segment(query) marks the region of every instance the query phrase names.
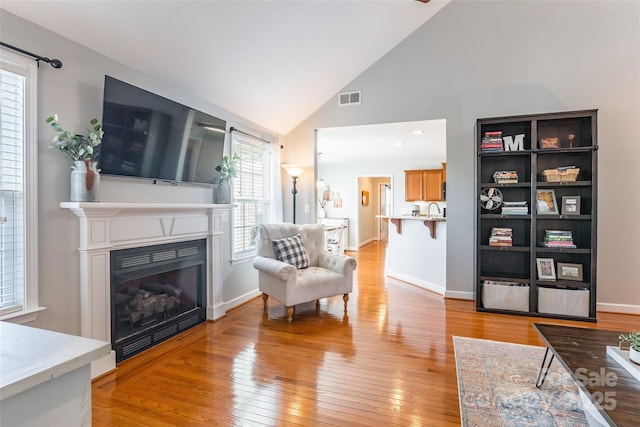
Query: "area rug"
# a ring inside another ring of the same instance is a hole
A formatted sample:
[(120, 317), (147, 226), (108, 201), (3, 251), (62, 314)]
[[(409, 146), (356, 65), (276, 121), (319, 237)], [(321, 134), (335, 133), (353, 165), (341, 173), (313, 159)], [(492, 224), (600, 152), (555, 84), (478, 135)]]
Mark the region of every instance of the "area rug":
[(588, 426), (583, 410), (577, 384), (557, 361), (553, 362), (547, 377), (540, 390), (535, 387), (536, 380), (545, 351), (545, 347), (540, 347), (453, 336), (457, 370), (462, 426), (467, 427), (508, 426), (565, 427)]

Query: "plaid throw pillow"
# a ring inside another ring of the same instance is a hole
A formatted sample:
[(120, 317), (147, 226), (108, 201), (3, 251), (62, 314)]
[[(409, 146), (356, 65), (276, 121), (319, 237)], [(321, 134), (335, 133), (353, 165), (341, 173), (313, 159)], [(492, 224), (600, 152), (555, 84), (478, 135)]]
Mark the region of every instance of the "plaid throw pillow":
[(294, 266), (298, 269), (304, 269), (309, 267), (309, 260), (302, 242), (301, 236), (298, 234), (292, 237), (276, 240), (272, 240), (272, 243), (275, 255), (278, 260), (285, 262)]

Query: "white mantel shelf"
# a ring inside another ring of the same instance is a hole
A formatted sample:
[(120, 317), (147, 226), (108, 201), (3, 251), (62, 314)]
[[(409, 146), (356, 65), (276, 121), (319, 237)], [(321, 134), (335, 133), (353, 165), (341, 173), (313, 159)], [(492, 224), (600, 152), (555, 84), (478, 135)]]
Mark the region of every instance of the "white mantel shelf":
[[(80, 258), (81, 322), (81, 336), (111, 342), (110, 267), (110, 252), (115, 250), (201, 239), (207, 239), (207, 319), (215, 320), (225, 315), (222, 291), (222, 246), (223, 236), (228, 227), (231, 204), (139, 203), (92, 202), (62, 202), (59, 207), (69, 210), (78, 217), (80, 234), (78, 249)], [(109, 356), (92, 363), (92, 376), (95, 377), (115, 368), (115, 354), (113, 350)]]
[(165, 210), (165, 209), (182, 211), (186, 210), (220, 208), (231, 207), (231, 205), (225, 204), (196, 204), (174, 203), (129, 203), (107, 202), (61, 202), (59, 207), (69, 209), (95, 210), (99, 211), (104, 210)]

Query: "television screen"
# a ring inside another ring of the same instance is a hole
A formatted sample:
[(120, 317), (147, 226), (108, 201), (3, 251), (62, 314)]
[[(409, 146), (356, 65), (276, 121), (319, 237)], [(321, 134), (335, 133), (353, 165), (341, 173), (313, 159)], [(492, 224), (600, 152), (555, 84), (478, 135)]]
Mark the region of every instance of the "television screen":
[(105, 75), (103, 110), (102, 120), (104, 135), (100, 148), (99, 165), (102, 174), (137, 177), (173, 182), (190, 182), (211, 184), (218, 175), (214, 168), (222, 162), (226, 125), (225, 121), (111, 77)]

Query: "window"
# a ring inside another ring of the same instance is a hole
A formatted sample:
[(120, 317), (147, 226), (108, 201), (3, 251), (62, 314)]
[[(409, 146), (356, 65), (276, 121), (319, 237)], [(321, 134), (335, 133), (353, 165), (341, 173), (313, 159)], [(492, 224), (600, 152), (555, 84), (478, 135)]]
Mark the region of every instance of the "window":
[(265, 223), (268, 219), (269, 208), (270, 156), (269, 144), (250, 138), (232, 135), (232, 152), (239, 155), (237, 175), (233, 181), (234, 201), (235, 207), (233, 213), (232, 258), (235, 260), (253, 255), (255, 251), (254, 231), (256, 225)]
[(19, 323), (33, 320), (38, 309), (37, 274), (37, 174), (36, 101), (36, 91), (37, 67), (35, 61), (4, 50), (0, 58), (0, 237), (0, 319), (15, 318)]

